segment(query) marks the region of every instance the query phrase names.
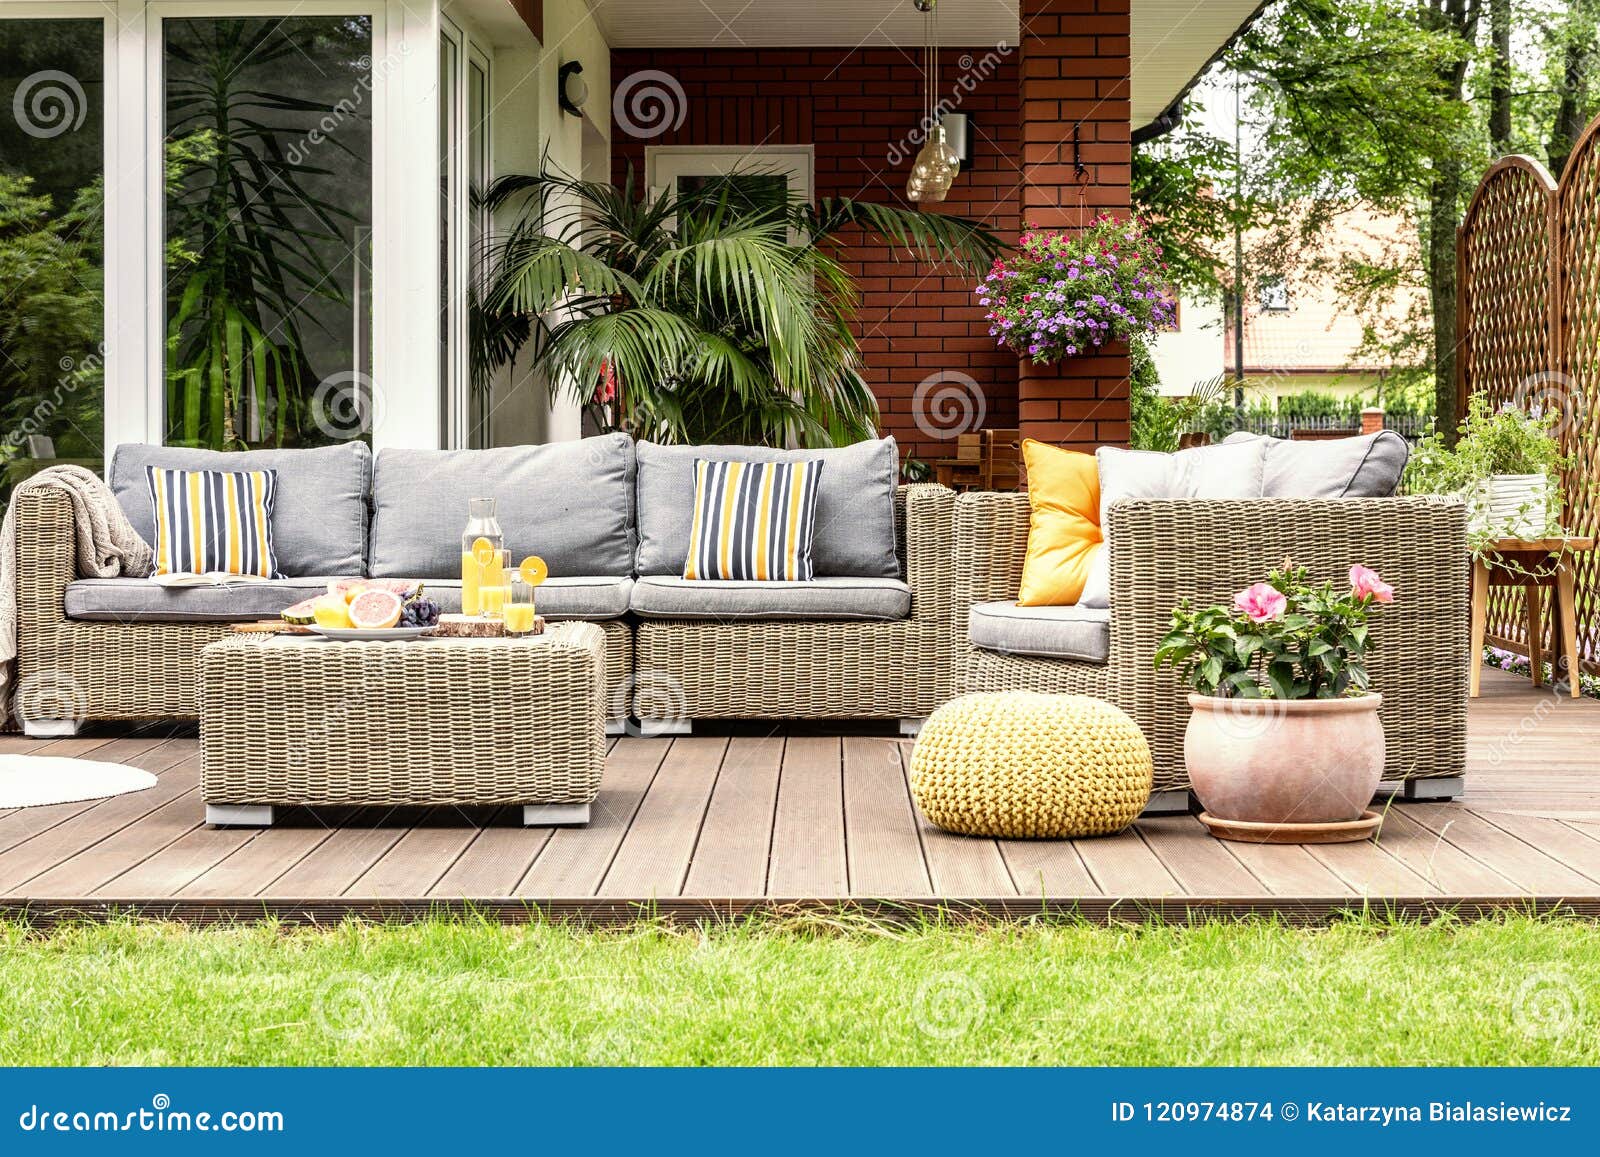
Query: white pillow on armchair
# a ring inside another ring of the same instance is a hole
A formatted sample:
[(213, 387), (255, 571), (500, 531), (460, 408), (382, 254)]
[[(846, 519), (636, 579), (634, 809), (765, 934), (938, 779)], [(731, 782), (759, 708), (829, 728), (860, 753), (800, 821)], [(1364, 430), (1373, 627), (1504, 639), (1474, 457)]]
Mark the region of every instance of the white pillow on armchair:
[(1137, 499), (1226, 499), (1259, 498), (1263, 495), (1266, 449), (1264, 439), (1195, 447), (1169, 454), (1102, 446), (1095, 452), (1101, 493), (1100, 504), (1101, 528), (1108, 538), (1093, 557), (1080, 605), (1101, 608), (1109, 607), (1109, 565), (1110, 527), (1108, 515), (1113, 502)]

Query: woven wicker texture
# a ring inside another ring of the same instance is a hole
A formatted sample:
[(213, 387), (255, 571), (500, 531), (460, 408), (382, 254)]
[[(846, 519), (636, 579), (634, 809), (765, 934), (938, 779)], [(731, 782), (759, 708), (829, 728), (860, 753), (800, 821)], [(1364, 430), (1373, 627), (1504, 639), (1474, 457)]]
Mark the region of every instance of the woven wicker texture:
[(1148, 744), (1131, 718), (1112, 704), (1087, 696), (1010, 692), (965, 695), (939, 708), (925, 724), (912, 754), (910, 784), (916, 803), (932, 823), (960, 834), (1015, 838), (1063, 838), (1112, 834), (1130, 825), (1148, 803), (1152, 786), (1152, 760)]
[(289, 637), (233, 636), (208, 646), (201, 655), (200, 709), (203, 800), (214, 804), (481, 805), (590, 802), (597, 793), (604, 766), (604, 633), (593, 623), (554, 624), (541, 639), (430, 639), (413, 642), (345, 642)]
[[(1309, 501), (1271, 500), (1118, 503), (1111, 513), (1111, 628), (1109, 661), (1104, 665), (1000, 655), (968, 648), (957, 683), (965, 691), (1035, 690), (1103, 695), (1133, 716), (1153, 750), (1156, 790), (1188, 788), (1181, 743), (1190, 710), (1173, 674), (1154, 669), (1153, 654), (1178, 601), (1223, 602), (1288, 557), (1309, 568), (1313, 576), (1340, 582), (1354, 561), (1373, 567), (1397, 587), (1399, 599), (1372, 618), (1370, 669), (1375, 688), (1383, 692), (1389, 779), (1460, 776), (1465, 770), (1469, 635), (1465, 511), (1459, 503), (1427, 498)], [(1027, 540), (1027, 498), (1016, 494), (963, 494), (956, 505), (955, 562), (958, 605), (1014, 596)]]
[(925, 716), (952, 694), (955, 645), (951, 565), (952, 490), (936, 485), (901, 486), (896, 497), (898, 546), (913, 596), (910, 618), (894, 622), (644, 620), (637, 626), (634, 711), (641, 719), (750, 718), (896, 718)]
[[(65, 587), (75, 579), (75, 541), (70, 500), (62, 493), (32, 490), (18, 498), (17, 544), (19, 714), (25, 719), (97, 719), (196, 718), (199, 652), (208, 644), (233, 634), (228, 624), (132, 623), (83, 622), (66, 619), (63, 611)], [(622, 621), (594, 624), (603, 632), (606, 646), (607, 703), (616, 705), (615, 719), (624, 717), (633, 658), (632, 628)]]

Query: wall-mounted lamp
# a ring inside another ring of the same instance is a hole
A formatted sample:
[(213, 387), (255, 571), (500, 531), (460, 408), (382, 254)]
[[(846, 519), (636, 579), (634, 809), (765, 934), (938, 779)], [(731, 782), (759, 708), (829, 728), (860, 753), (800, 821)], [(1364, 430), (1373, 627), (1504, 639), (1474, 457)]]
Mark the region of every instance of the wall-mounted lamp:
[(588, 96), (587, 84), (582, 77), (583, 65), (578, 61), (570, 61), (561, 65), (558, 72), (558, 103), (562, 111), (575, 116), (582, 116), (582, 107)]
[(973, 160), (974, 132), (968, 113), (948, 112), (942, 115), (941, 121), (947, 146), (958, 159), (963, 170), (970, 170)]

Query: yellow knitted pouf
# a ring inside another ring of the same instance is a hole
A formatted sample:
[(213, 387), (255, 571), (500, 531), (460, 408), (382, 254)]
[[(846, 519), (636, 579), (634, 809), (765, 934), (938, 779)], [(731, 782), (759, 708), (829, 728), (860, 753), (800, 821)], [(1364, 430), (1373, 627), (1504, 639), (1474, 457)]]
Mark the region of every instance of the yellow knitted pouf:
[(962, 834), (1002, 837), (1062, 838), (1116, 833), (1131, 823), (1149, 802), (1154, 768), (1148, 744), (1134, 721), (1116, 706), (1088, 696), (1018, 692), (968, 694), (943, 705), (927, 720), (915, 744), (911, 765), (911, 788), (919, 808), (936, 826)]

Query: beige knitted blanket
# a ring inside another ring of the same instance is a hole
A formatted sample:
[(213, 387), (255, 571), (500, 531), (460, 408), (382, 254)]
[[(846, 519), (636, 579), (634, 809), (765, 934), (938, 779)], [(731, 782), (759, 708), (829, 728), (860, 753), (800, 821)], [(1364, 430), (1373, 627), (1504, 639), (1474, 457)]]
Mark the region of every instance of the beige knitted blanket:
[(46, 488), (66, 491), (72, 503), (76, 530), (75, 561), (77, 574), (84, 577), (146, 577), (153, 568), (153, 552), (128, 522), (108, 485), (98, 476), (78, 465), (51, 466), (16, 486), (0, 529), (0, 722), (11, 720), (11, 704), (15, 689), (15, 661), (17, 653), (17, 497), (27, 491)]

